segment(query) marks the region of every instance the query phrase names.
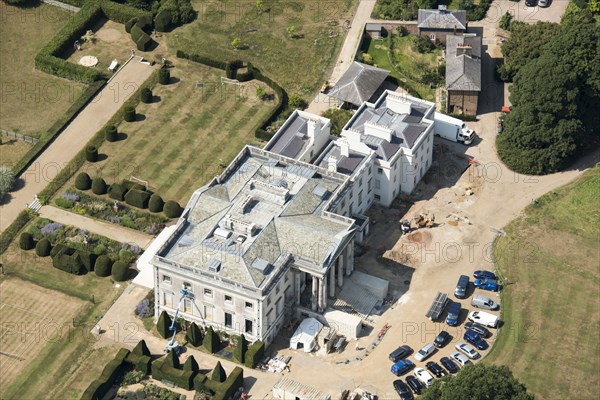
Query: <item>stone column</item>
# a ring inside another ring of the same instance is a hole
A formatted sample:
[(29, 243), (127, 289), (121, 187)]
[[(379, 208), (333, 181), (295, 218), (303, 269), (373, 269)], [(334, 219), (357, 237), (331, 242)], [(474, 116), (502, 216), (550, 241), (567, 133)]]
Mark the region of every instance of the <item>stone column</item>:
[(329, 297), (334, 299), (335, 295), (335, 269), (336, 265), (335, 264), (330, 267), (328, 282), (329, 282)]
[(301, 301), (301, 286), (302, 272), (298, 271), (295, 271), (295, 276), (294, 274), (295, 280), (294, 284), (295, 282), (296, 300), (296, 304), (299, 305)]
[(323, 278), (319, 279), (319, 286), (318, 311), (322, 313), (324, 309), (326, 304), (326, 298), (327, 278), (325, 275)]
[(344, 266), (344, 256), (343, 254), (338, 258), (336, 268), (337, 266), (337, 278), (338, 282), (337, 283), (339, 287), (343, 286)]
[(311, 309), (314, 311), (318, 310), (317, 309), (318, 291), (318, 287), (319, 281), (318, 283), (318, 278), (314, 276), (312, 276), (312, 290), (311, 305)]
[(343, 255), (345, 263), (345, 268), (346, 276), (350, 276), (352, 272), (353, 264), (353, 260), (350, 256), (350, 248), (351, 244), (349, 243), (347, 247), (345, 249), (343, 253)]

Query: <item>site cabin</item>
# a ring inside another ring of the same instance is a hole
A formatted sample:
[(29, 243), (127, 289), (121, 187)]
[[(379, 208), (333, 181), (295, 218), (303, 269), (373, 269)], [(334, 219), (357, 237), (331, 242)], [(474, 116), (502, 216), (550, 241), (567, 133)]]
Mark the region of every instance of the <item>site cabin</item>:
[(462, 143), (466, 145), (470, 145), (474, 139), (475, 133), (472, 129), (468, 128), (462, 120), (437, 112), (434, 112), (434, 118), (435, 122), (434, 127), (434, 135), (456, 142)]

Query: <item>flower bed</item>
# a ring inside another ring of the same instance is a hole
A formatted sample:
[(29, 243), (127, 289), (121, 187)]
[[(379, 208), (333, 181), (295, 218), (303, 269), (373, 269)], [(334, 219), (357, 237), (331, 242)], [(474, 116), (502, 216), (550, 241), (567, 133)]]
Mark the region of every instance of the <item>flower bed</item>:
[(118, 224), (122, 226), (141, 231), (151, 235), (157, 235), (164, 227), (168, 219), (162, 215), (152, 214), (138, 210), (128, 206), (122, 202), (117, 202), (99, 197), (89, 195), (74, 189), (69, 189), (59, 197), (55, 199), (55, 203), (59, 208), (68, 209), (77, 214), (84, 215)]
[(73, 226), (66, 226), (45, 218), (39, 218), (31, 224), (27, 230), (33, 237), (36, 242), (44, 238), (48, 239), (54, 247), (59, 244), (77, 250), (81, 250), (93, 253), (98, 256), (103, 255), (109, 256), (113, 261), (120, 260), (128, 264), (134, 260), (141, 253), (141, 249), (136, 245), (131, 245), (126, 243), (122, 244), (116, 241), (86, 231)]

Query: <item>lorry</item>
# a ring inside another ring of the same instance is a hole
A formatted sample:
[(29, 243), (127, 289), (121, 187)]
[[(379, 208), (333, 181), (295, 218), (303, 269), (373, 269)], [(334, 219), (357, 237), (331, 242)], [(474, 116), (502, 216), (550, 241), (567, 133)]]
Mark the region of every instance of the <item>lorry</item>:
[(445, 139), (462, 143), (466, 145), (470, 145), (475, 137), (475, 133), (472, 129), (468, 128), (462, 120), (437, 112), (434, 113), (434, 134)]

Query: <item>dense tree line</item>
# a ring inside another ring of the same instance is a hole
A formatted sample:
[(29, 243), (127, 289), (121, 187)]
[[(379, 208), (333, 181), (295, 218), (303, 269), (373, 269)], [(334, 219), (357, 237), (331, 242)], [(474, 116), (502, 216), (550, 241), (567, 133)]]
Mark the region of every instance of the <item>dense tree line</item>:
[(499, 366), (491, 365), (478, 364), (474, 365), (469, 365), (462, 369), (457, 375), (448, 377), (441, 379), (435, 379), (433, 383), (425, 392), (421, 397), (424, 400), (478, 400), (484, 398), (488, 400), (533, 400), (534, 396), (527, 393), (526, 387), (515, 378), (507, 366)]
[(419, 8), (424, 9), (431, 9), (437, 7), (437, 0), (378, 0), (374, 8), (372, 15), (375, 18), (395, 20), (415, 20), (417, 17)]
[(504, 45), (505, 65), (500, 71), (502, 77), (513, 80), (510, 97), (514, 110), (506, 116), (504, 132), (497, 139), (498, 154), (508, 167), (520, 173), (533, 174), (547, 174), (564, 168), (584, 151), (598, 145), (600, 118), (600, 26), (593, 18), (583, 18), (579, 17), (566, 19), (559, 25), (541, 23), (531, 26), (516, 25), (511, 38)]

